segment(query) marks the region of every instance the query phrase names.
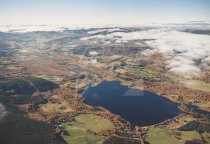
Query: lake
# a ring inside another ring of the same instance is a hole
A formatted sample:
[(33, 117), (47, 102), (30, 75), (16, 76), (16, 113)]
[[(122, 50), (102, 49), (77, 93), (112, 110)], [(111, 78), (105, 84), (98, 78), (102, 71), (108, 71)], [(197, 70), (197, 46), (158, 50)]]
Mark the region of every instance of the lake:
[(94, 87), (90, 86), (83, 92), (83, 96), (86, 98), (85, 103), (94, 106), (101, 106), (109, 110), (113, 113), (119, 115), (123, 118), (130, 122), (132, 125), (136, 125), (143, 126), (156, 124), (179, 115), (181, 112), (178, 108), (178, 104), (175, 103), (168, 99), (153, 93), (147, 91), (143, 91), (121, 85), (119, 81), (102, 81), (101, 83)]

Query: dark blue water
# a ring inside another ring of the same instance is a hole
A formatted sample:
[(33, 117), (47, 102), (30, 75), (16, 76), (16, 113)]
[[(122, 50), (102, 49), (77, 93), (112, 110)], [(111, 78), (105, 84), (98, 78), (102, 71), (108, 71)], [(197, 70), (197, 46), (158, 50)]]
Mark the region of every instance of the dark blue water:
[(137, 125), (142, 126), (156, 124), (178, 115), (182, 112), (178, 109), (178, 105), (170, 100), (163, 97), (147, 91), (143, 91), (130, 88), (126, 86), (122, 86), (119, 81), (114, 81), (110, 82), (108, 81), (104, 81), (97, 85), (98, 86), (92, 87), (90, 86), (83, 94), (86, 99), (85, 102), (86, 103), (90, 105), (97, 106), (101, 106), (109, 110), (113, 113), (119, 115), (130, 122), (133, 125)]

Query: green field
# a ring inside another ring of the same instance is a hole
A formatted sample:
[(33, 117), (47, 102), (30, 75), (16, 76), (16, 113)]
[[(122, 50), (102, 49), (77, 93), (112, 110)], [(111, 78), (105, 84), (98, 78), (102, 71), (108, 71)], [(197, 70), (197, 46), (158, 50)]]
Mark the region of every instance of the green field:
[(78, 83), (80, 84), (76, 84), (75, 87), (77, 89), (81, 89), (86, 87), (88, 85), (85, 83)]
[(198, 132), (194, 131), (180, 131), (181, 136), (180, 134), (180, 136), (181, 140), (186, 141), (187, 140), (200, 139), (200, 136)]
[(68, 132), (69, 135), (62, 134), (62, 136), (67, 143), (72, 144), (92, 144), (99, 143), (105, 140), (105, 137), (92, 135), (87, 133), (87, 130), (98, 131), (106, 129), (114, 128), (111, 122), (101, 117), (91, 114), (81, 114), (75, 117), (75, 121), (67, 123), (63, 123), (61, 128)]
[(65, 102), (55, 103), (48, 102), (48, 103), (41, 106), (41, 108), (44, 112), (55, 113), (53, 112), (63, 113), (64, 112), (65, 113), (73, 111), (72, 110), (70, 106)]
[(143, 68), (138, 67), (138, 68), (131, 67), (127, 66), (121, 67), (124, 69), (129, 72), (127, 73), (129, 74), (136, 77), (142, 78), (146, 78), (154, 80), (160, 80), (160, 77), (158, 72), (153, 71)]
[(198, 90), (206, 92), (210, 92), (210, 83), (208, 83), (201, 81), (197, 80), (193, 80), (187, 79), (183, 77), (174, 75), (169, 73), (164, 73), (166, 74), (161, 74), (164, 76), (169, 78), (174, 81), (180, 82), (180, 84), (182, 84), (186, 87), (191, 89)]
[(52, 75), (36, 75), (34, 74), (31, 76), (44, 79), (51, 81), (55, 83), (59, 83), (62, 79), (58, 76)]
[(70, 86), (71, 88), (78, 89), (85, 89), (83, 88), (87, 87), (88, 84), (84, 82), (77, 83), (75, 82), (68, 82), (60, 86), (62, 87), (66, 88), (64, 87)]
[(204, 133), (202, 134), (205, 140), (208, 144), (210, 143), (210, 133)]
[(158, 128), (151, 127), (148, 132), (148, 133), (146, 137), (146, 141), (147, 141), (151, 144), (182, 144), (182, 142), (181, 142), (174, 137), (166, 130)]
[(210, 92), (210, 83), (206, 83), (201, 81), (195, 80), (187, 80), (182, 83), (184, 83), (186, 87), (191, 88), (197, 90), (203, 91), (206, 92)]
[(173, 81), (180, 82), (186, 80), (185, 78), (171, 73), (166, 72), (168, 73), (162, 73), (162, 76), (168, 78)]
[[(198, 139), (196, 140), (201, 140), (201, 137), (199, 133), (195, 131), (179, 131), (181, 135), (180, 136), (180, 137), (182, 141), (191, 140)], [(210, 133), (204, 132), (206, 133), (202, 133), (202, 135), (205, 140), (208, 144), (210, 143), (210, 137), (209, 139)]]

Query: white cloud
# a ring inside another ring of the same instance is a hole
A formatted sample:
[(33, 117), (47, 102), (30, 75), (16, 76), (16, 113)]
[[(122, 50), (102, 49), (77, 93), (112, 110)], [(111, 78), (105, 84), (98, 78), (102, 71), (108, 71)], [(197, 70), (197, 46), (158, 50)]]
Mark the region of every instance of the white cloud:
[[(175, 29), (167, 28), (156, 28), (147, 30), (131, 32), (125, 33), (127, 32), (114, 32), (110, 34), (104, 35), (98, 35), (87, 37), (82, 39), (88, 40), (97, 39), (101, 41), (106, 40), (111, 40), (115, 39), (118, 43), (123, 42), (134, 40), (153, 39), (145, 42), (143, 43), (147, 45), (152, 49), (147, 49), (141, 53), (149, 56), (155, 53), (160, 53), (165, 57), (166, 61), (166, 67), (169, 71), (179, 75), (182, 75), (186, 77), (199, 76), (200, 72), (204, 69), (209, 69), (210, 57), (209, 59), (210, 53), (210, 35), (202, 35), (184, 32), (179, 31)], [(138, 42), (138, 44), (142, 42)]]
[(120, 31), (122, 29), (118, 28), (108, 28), (106, 29), (102, 29), (89, 31), (88, 30), (88, 34), (96, 34), (102, 32), (111, 32)]
[(97, 56), (98, 54), (99, 53), (95, 51), (91, 51), (90, 50), (89, 55), (93, 56)]
[(210, 56), (209, 56), (205, 58), (204, 58), (201, 63), (202, 68), (205, 70), (209, 70), (210, 72)]
[(8, 25), (2, 25), (4, 26), (0, 26), (0, 32), (13, 33), (24, 33), (38, 31), (62, 31), (66, 28), (53, 26), (42, 25), (38, 26), (40, 25), (20, 25), (16, 26)]

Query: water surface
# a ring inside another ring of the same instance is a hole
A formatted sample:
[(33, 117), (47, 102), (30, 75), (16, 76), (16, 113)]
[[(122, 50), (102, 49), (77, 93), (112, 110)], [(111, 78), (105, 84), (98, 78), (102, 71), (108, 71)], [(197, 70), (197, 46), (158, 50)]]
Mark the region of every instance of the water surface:
[(120, 115), (122, 117), (127, 120), (133, 125), (138, 125), (142, 126), (156, 124), (178, 115), (182, 112), (177, 108), (178, 104), (175, 103), (166, 98), (147, 91), (135, 90), (137, 89), (130, 88), (126, 86), (122, 86), (119, 81), (111, 81), (113, 82), (105, 81), (101, 82), (101, 83), (94, 87), (89, 86), (83, 95), (86, 98), (85, 103), (96, 106), (101, 106), (111, 111), (112, 113)]

